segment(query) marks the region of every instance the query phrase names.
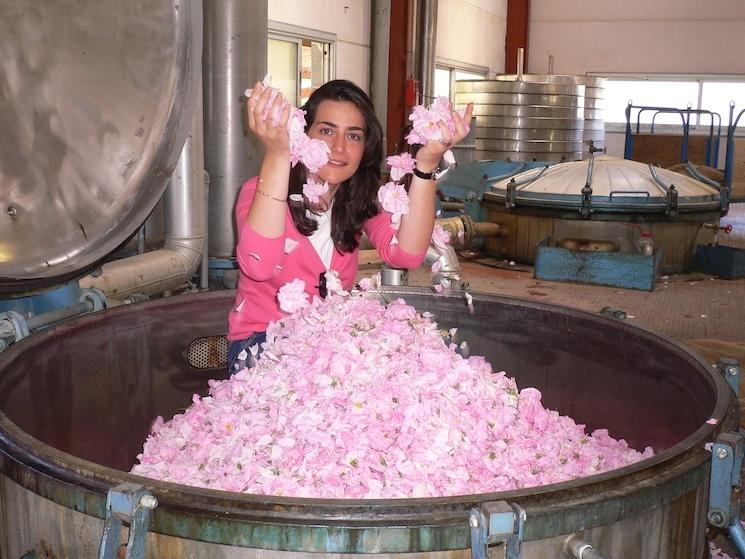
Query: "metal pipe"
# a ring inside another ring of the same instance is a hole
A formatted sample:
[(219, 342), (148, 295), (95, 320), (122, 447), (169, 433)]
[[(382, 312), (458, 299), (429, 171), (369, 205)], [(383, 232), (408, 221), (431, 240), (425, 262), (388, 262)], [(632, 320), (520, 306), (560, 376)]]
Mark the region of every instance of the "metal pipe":
[(525, 48), (521, 47), (517, 49), (517, 81), (521, 81), (523, 79), (524, 67), (524, 49)]
[(417, 72), (420, 82), (423, 102), (428, 103), (434, 96), (435, 55), (438, 0), (417, 0), (417, 28), (416, 32)]
[(597, 552), (591, 544), (575, 534), (568, 537), (565, 543), (566, 550), (576, 559), (607, 559), (605, 556)]
[(745, 530), (738, 518), (738, 520), (729, 525), (729, 534), (731, 539), (737, 548), (740, 557), (745, 557)]
[(655, 169), (653, 164), (648, 164), (649, 169), (652, 177), (656, 185), (658, 186), (666, 193), (668, 192), (670, 187), (663, 182), (660, 178)]
[(508, 234), (508, 229), (504, 224), (493, 222), (474, 222), (474, 237), (491, 238), (506, 237)]
[(87, 275), (78, 281), (81, 288), (96, 288), (102, 291), (108, 299), (121, 300), (134, 293), (153, 295), (178, 287), (191, 279), (201, 261), (207, 238), (207, 212), (204, 175), (201, 97), (199, 94), (192, 121), (192, 130), (185, 143), (180, 157), (164, 196), (166, 231), (166, 240), (162, 249), (106, 263), (102, 266), (100, 276)]
[(717, 182), (701, 174), (693, 164), (688, 161), (684, 165), (687, 172), (694, 178), (709, 185), (718, 189), (722, 186)]
[(371, 97), (378, 119), (383, 127), (384, 136), (382, 145), (387, 146), (388, 79), (390, 32), (391, 0), (373, 0), (372, 7), (371, 36), (371, 64), (370, 72), (371, 80), (370, 89)]
[(204, 2), (204, 51), (203, 55), (205, 166), (211, 177), (209, 212), (209, 256), (213, 258), (229, 258), (233, 255), (236, 242), (232, 214), (238, 191), (245, 181), (258, 173), (264, 150), (254, 135), (247, 133), (244, 90), (266, 75), (268, 27), (268, 0), (210, 0)]
[(58, 322), (84, 314), (94, 309), (94, 303), (90, 300), (85, 300), (65, 308), (57, 309), (44, 313), (36, 315), (26, 319), (26, 323), (29, 330), (34, 330), (44, 326), (52, 325)]
[[(209, 245), (209, 223), (207, 223), (207, 237), (202, 252), (202, 260), (200, 266), (199, 287), (201, 291), (205, 291), (209, 289), (209, 255), (206, 249)], [(203, 173), (204, 188), (203, 201), (205, 209), (209, 207), (209, 195), (210, 177), (205, 169)], [(205, 211), (205, 220), (207, 217), (207, 211)]]

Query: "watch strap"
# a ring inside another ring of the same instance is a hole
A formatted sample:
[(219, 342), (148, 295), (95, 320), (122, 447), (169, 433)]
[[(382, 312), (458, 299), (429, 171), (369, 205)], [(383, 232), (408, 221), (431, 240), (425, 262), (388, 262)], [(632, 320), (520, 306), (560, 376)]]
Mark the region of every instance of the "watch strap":
[(424, 180), (433, 180), (435, 179), (436, 169), (431, 172), (427, 173), (425, 173), (421, 171), (415, 166), (413, 170), (414, 175)]

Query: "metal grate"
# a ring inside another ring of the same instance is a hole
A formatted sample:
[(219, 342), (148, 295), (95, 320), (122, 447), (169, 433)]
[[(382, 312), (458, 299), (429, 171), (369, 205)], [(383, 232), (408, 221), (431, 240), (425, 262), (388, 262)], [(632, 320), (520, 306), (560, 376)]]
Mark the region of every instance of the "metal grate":
[(208, 369), (223, 368), (227, 366), (227, 355), (229, 343), (225, 335), (218, 335), (214, 336), (201, 337), (192, 341), (187, 350), (186, 355), (187, 360), (190, 366), (196, 369)]

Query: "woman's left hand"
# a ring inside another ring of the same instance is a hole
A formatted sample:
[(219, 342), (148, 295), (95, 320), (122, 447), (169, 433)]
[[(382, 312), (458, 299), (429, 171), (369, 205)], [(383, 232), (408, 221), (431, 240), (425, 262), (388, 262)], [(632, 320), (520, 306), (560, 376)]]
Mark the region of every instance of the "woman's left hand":
[(455, 127), (455, 133), (452, 133), (446, 123), (441, 119), (438, 124), (441, 131), (441, 138), (438, 140), (432, 139), (419, 149), (416, 155), (417, 169), (423, 172), (430, 172), (436, 169), (445, 152), (455, 146), (466, 137), (469, 131), (473, 108), (473, 104), (469, 103), (462, 118), (457, 111), (452, 110), (451, 116)]

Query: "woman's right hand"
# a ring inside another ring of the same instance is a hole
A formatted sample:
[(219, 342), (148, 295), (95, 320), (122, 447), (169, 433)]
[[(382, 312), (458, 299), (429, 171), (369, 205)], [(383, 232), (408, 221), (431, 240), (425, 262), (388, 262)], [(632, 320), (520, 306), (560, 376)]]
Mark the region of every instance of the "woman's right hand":
[(248, 99), (247, 106), (249, 128), (256, 136), (265, 148), (266, 155), (289, 156), (290, 152), (290, 144), (287, 126), (291, 111), (291, 105), (279, 90), (264, 85), (259, 80), (254, 86)]

